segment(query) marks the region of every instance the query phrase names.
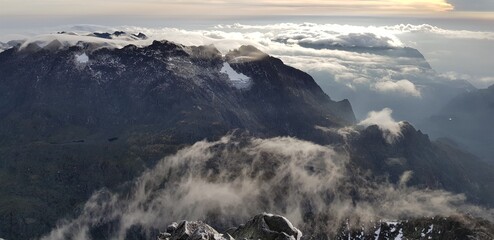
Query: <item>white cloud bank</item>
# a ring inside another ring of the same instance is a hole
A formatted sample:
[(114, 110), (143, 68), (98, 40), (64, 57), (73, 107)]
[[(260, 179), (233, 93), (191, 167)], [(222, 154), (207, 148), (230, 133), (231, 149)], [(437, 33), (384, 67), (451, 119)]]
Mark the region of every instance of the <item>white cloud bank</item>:
[(398, 24), (400, 25), (388, 26), (384, 27), (384, 29), (389, 30), (395, 34), (419, 32), (424, 33), (431, 33), (439, 35), (447, 38), (468, 39), (494, 40), (494, 32), (479, 31), (459, 30), (454, 30), (446, 29), (431, 25), (427, 24), (416, 25), (408, 24)]
[(143, 46), (151, 44), (153, 40), (167, 40), (186, 45), (205, 45), (214, 44), (221, 52), (225, 53), (242, 45), (252, 45), (265, 52), (281, 59), (287, 64), (308, 72), (313, 76), (321, 87), (334, 99), (339, 100), (347, 98), (351, 101), (358, 118), (363, 118), (369, 110), (387, 107), (395, 108), (395, 116), (399, 119), (414, 122), (419, 121), (419, 117), (428, 116), (453, 96), (474, 89), (465, 80), (471, 81), (477, 86), (485, 87), (492, 82), (493, 76), (485, 76), (464, 78), (465, 74), (440, 74), (431, 69), (429, 64), (418, 51), (406, 48), (404, 42), (399, 38), (404, 34), (425, 33), (446, 38), (465, 38), (494, 40), (493, 33), (450, 30), (443, 29), (429, 25), (361, 26), (330, 24), (300, 23), (281, 23), (277, 24), (255, 25), (236, 24), (228, 25), (218, 25), (210, 29), (196, 30), (187, 30), (175, 28), (148, 28), (127, 26), (115, 28), (107, 28), (99, 26), (83, 26), (69, 27), (61, 30), (83, 34), (87, 34), (93, 31), (112, 31), (121, 30), (131, 33), (143, 33), (150, 37), (146, 40), (98, 39), (94, 37), (52, 34), (29, 37), (24, 46), (33, 42), (43, 46), (56, 39), (64, 46), (77, 44), (80, 40), (84, 41), (95, 42), (97, 46), (120, 48), (128, 44)]
[(390, 81), (388, 80), (382, 81), (375, 83), (374, 87), (377, 91), (382, 92), (394, 92), (412, 96), (417, 97), (421, 97), (421, 93), (420, 92), (417, 88), (414, 83), (413, 83), (408, 80), (404, 79), (405, 80), (394, 81)]

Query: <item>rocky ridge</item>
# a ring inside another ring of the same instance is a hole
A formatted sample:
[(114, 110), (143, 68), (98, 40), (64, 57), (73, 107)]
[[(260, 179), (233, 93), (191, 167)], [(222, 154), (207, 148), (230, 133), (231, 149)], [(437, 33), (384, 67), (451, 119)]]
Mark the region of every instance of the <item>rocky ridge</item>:
[(167, 240), (222, 240), (245, 239), (281, 240), (300, 240), (303, 234), (286, 219), (282, 216), (264, 213), (256, 216), (252, 219), (236, 228), (232, 228), (221, 234), (210, 226), (200, 221), (194, 222), (183, 221), (179, 223), (173, 223), (167, 228), (166, 232), (159, 235), (158, 239)]
[[(367, 229), (363, 227), (360, 229), (349, 229), (343, 224), (338, 235), (332, 239), (343, 240), (362, 240), (366, 239), (387, 240), (417, 239), (429, 239), (442, 240), (465, 239), (488, 240), (494, 238), (494, 226), (487, 222), (470, 218), (456, 216), (447, 218), (440, 217), (425, 219), (418, 219), (407, 221), (386, 221), (378, 223), (374, 226)], [(303, 236), (301, 232), (290, 223), (287, 219), (282, 216), (264, 213), (256, 216), (244, 224), (238, 227), (229, 229), (224, 233), (220, 233), (206, 223), (199, 221), (194, 222), (184, 221), (177, 223), (173, 223), (167, 228), (166, 232), (160, 234), (158, 240), (223, 240), (246, 239), (275, 240), (326, 239), (322, 236), (316, 237), (309, 234)]]

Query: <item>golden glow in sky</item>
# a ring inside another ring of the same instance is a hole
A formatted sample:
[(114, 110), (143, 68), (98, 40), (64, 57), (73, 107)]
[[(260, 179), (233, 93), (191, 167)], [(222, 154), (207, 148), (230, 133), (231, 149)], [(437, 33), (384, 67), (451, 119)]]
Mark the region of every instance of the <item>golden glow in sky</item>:
[(446, 0), (304, 0), (200, 0), (142, 0), (138, 1), (124, 0), (39, 0), (35, 1), (29, 0), (0, 0), (0, 15), (97, 15), (101, 14), (122, 15), (126, 14), (141, 15), (152, 15), (156, 16), (165, 15), (200, 15), (204, 16), (227, 15), (288, 15), (292, 14), (305, 15), (322, 15), (345, 14), (357, 15), (374, 14), (392, 15), (403, 14), (435, 14), (454, 10), (454, 6)]

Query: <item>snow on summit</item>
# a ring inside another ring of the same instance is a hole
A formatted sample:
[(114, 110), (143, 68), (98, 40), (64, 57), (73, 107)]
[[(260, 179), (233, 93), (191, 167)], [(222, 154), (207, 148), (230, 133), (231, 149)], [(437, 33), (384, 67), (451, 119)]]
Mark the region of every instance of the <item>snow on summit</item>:
[(222, 73), (227, 74), (234, 87), (238, 89), (243, 89), (248, 88), (251, 84), (251, 79), (247, 76), (241, 73), (239, 73), (232, 68), (229, 63), (225, 62), (224, 61), (222, 69), (219, 71)]

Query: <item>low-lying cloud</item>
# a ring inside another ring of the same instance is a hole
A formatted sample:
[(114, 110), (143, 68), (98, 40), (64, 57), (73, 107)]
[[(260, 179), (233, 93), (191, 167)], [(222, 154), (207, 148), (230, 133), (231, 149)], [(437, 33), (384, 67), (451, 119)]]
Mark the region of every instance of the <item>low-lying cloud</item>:
[(368, 113), (367, 118), (358, 123), (358, 125), (366, 127), (374, 125), (377, 125), (382, 132), (384, 137), (388, 143), (393, 143), (397, 138), (401, 137), (401, 129), (404, 122), (398, 122), (393, 119), (392, 115), (393, 111), (389, 108), (385, 108), (380, 111), (372, 111)]
[[(226, 227), (233, 226), (262, 211), (284, 215), (298, 227), (307, 232), (319, 231), (328, 234), (336, 233), (339, 223), (349, 221), (350, 225), (359, 228), (381, 219), (391, 220), (440, 215), (447, 216), (463, 211), (475, 214), (482, 214), (482, 209), (465, 203), (465, 197), (439, 190), (422, 190), (406, 186), (409, 179), (414, 175), (406, 170), (398, 184), (378, 183), (360, 176), (357, 170), (348, 167), (349, 159), (347, 155), (330, 147), (286, 137), (266, 139), (227, 136), (216, 142), (202, 141), (181, 150), (176, 154), (162, 159), (154, 168), (147, 171), (134, 181), (129, 193), (114, 193), (107, 190), (98, 191), (89, 199), (78, 217), (60, 222), (56, 228), (42, 239), (90, 239), (90, 229), (111, 224), (108, 239), (124, 239), (129, 230), (137, 226), (152, 235), (152, 229), (162, 229), (171, 222), (183, 219), (194, 220), (205, 220), (211, 224)], [(374, 119), (383, 120), (383, 117), (373, 116)], [(218, 216), (212, 220), (210, 216)]]
[(494, 40), (494, 32), (481, 31), (459, 30), (454, 30), (446, 29), (435, 26), (428, 24), (415, 25), (409, 24), (398, 24), (400, 25), (388, 26), (384, 27), (385, 29), (390, 31), (396, 34), (407, 33), (421, 32), (422, 33), (431, 33), (443, 36), (448, 38), (469, 39), (477, 39), (490, 40)]
[(416, 97), (421, 97), (421, 93), (420, 92), (414, 84), (408, 80), (404, 79), (404, 80), (395, 81), (391, 81), (387, 80), (375, 83), (374, 87), (377, 91), (384, 92), (392, 92), (401, 93), (405, 95), (408, 95)]

